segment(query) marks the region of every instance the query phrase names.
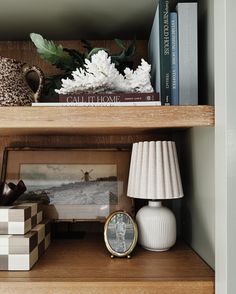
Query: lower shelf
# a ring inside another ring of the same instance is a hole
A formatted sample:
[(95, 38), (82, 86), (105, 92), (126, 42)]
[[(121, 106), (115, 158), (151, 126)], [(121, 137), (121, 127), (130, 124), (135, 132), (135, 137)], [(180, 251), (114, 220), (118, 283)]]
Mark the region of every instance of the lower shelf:
[(102, 238), (90, 236), (80, 240), (54, 240), (45, 254), (33, 268), (30, 272), (0, 272), (0, 293), (23, 294), (46, 294), (50, 293), (64, 294), (68, 293), (73, 294), (77, 293), (85, 294), (92, 293), (101, 294), (132, 293), (185, 294), (210, 294), (214, 293), (214, 271), (202, 261), (189, 247), (182, 243), (177, 245), (169, 251), (160, 253), (152, 252), (147, 251), (141, 248), (137, 248), (131, 259), (121, 258), (111, 259)]

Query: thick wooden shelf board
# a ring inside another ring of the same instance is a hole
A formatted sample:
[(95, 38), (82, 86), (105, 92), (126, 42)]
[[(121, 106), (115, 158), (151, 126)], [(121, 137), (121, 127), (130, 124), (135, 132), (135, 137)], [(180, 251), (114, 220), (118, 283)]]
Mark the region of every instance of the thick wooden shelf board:
[(143, 249), (138, 248), (130, 260), (125, 258), (119, 259), (111, 259), (103, 241), (99, 236), (95, 238), (87, 238), (79, 240), (57, 240), (53, 242), (46, 253), (33, 268), (30, 272), (0, 272), (0, 292), (7, 293), (21, 294), (35, 293), (33, 294), (62, 293), (94, 293), (98, 294), (115, 293), (135, 293), (184, 294), (214, 294), (214, 273), (190, 248), (183, 244), (179, 244), (169, 251), (160, 253), (147, 251)]
[(53, 134), (129, 134), (151, 132), (161, 128), (187, 128), (199, 126), (214, 126), (214, 108), (211, 106), (160, 106), (152, 107), (146, 106), (144, 107), (4, 107), (0, 108), (0, 135), (30, 135)]

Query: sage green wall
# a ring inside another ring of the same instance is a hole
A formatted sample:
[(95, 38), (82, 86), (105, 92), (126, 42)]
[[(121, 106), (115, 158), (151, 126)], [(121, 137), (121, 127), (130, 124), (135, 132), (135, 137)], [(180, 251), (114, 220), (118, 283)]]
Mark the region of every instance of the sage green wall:
[(236, 190), (236, 117), (235, 113), (236, 105), (235, 71), (236, 65), (236, 40), (235, 36), (236, 28), (236, 17), (235, 19), (236, 4), (236, 0), (215, 0), (217, 6), (215, 12), (216, 16), (215, 27), (217, 31), (216, 40), (216, 52), (215, 61), (216, 69), (215, 73), (216, 87), (216, 294), (236, 294), (235, 266), (236, 262), (236, 212), (235, 214), (236, 202), (235, 192)]
[(228, 235), (227, 240), (228, 242), (227, 247), (228, 259), (227, 257), (228, 265), (227, 269), (228, 275), (228, 294), (232, 294), (236, 293), (236, 279), (235, 281), (236, 272), (235, 268), (236, 258), (236, 199), (235, 195), (236, 191), (236, 110), (236, 92), (235, 85), (236, 63), (236, 39), (235, 35), (236, 29), (236, 21), (235, 17), (236, 5), (235, 0), (229, 0), (226, 5), (227, 21), (226, 20), (227, 28), (226, 38), (227, 46), (226, 44), (227, 52), (227, 100), (227, 162), (228, 166), (227, 170), (227, 181), (228, 179), (227, 188), (227, 233)]
[[(192, 247), (213, 269), (215, 265), (215, 168), (214, 164), (215, 160), (215, 138), (214, 133), (215, 131), (213, 127), (207, 128), (193, 128), (187, 131), (184, 140), (184, 152), (183, 156), (184, 164), (182, 162), (184, 173), (185, 198), (183, 204), (183, 233), (184, 237)], [(213, 105), (214, 103), (214, 0), (199, 1), (199, 103)]]
[(182, 155), (181, 157), (183, 173), (183, 180), (185, 197), (183, 203), (182, 211), (183, 227), (183, 234), (184, 238), (199, 255), (214, 269), (215, 263), (215, 188), (214, 173), (215, 175), (214, 164), (215, 157), (214, 146), (214, 127), (202, 128), (198, 128), (194, 128), (186, 132), (185, 136), (182, 143), (183, 147)]

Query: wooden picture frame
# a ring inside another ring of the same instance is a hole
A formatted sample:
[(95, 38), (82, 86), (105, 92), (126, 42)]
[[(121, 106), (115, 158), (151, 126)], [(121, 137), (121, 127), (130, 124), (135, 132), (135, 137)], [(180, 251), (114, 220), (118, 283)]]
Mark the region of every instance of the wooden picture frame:
[(39, 148), (5, 148), (1, 179), (3, 181), (16, 183), (20, 178), (24, 181), (29, 191), (38, 194), (45, 190), (50, 200), (50, 204), (45, 206), (45, 213), (47, 217), (56, 221), (105, 221), (108, 216), (113, 212), (119, 210), (124, 210), (132, 214), (133, 212), (133, 202), (131, 198), (127, 197), (127, 187), (130, 158), (130, 150), (102, 149)]

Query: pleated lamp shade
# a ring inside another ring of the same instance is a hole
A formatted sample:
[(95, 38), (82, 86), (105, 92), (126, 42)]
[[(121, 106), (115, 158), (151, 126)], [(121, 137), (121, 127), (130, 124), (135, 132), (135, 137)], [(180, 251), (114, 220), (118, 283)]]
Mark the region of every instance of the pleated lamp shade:
[(148, 205), (144, 206), (137, 212), (136, 216), (139, 232), (139, 242), (145, 249), (153, 251), (165, 251), (172, 247), (176, 241), (176, 222), (174, 214), (170, 209), (162, 205), (161, 200), (168, 199), (175, 199), (183, 197), (183, 192), (175, 143), (176, 142), (168, 141), (152, 141), (150, 142), (141, 142), (133, 144), (130, 167), (127, 196), (135, 198), (147, 199), (149, 200)]
[(183, 197), (183, 192), (176, 149), (175, 142), (171, 141), (149, 141), (134, 143), (132, 150), (127, 194), (129, 197), (154, 200), (173, 199)]

